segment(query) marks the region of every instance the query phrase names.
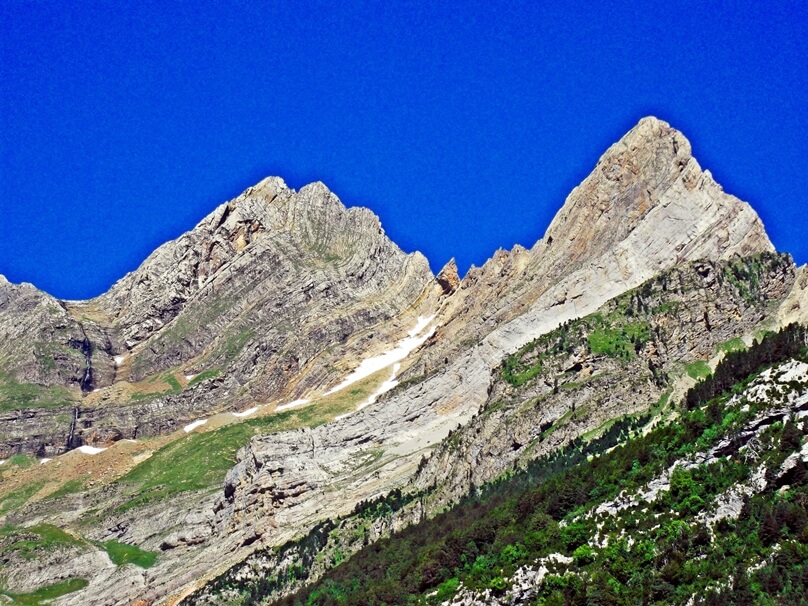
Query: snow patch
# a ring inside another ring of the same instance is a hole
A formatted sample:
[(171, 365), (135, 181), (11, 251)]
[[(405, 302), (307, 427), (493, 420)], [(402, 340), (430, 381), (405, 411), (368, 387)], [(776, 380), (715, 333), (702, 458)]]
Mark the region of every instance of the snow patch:
[(360, 410), (373, 403), (383, 394), (393, 389), (399, 382), (394, 379), (400, 369), (401, 365), (400, 363), (395, 363), (390, 378), (386, 381), (364, 402), (358, 406), (357, 410)]
[(341, 390), (389, 366), (401, 361), (433, 335), (435, 331), (435, 326), (422, 335), (425, 328), (433, 321), (435, 316), (433, 315), (426, 318), (419, 316), (415, 327), (408, 332), (408, 336), (398, 342), (395, 347), (382, 354), (363, 360), (357, 368), (345, 378), (342, 382), (325, 393), (326, 396)]
[(114, 357), (115, 366), (118, 367), (122, 364), (125, 359), (126, 356), (120, 355)]
[(184, 427), (184, 432), (189, 433), (198, 427), (199, 427), (207, 423), (207, 419), (203, 419), (192, 422)]
[(197, 375), (195, 374), (186, 374), (185, 377), (186, 380), (189, 381), (193, 380)]
[(0, 465), (3, 465), (6, 461), (7, 460), (0, 460)]
[(248, 409), (242, 412), (236, 412), (232, 413), (234, 416), (239, 417), (246, 417), (251, 415), (258, 411), (258, 407), (257, 406)]
[(106, 450), (106, 448), (102, 448), (94, 447), (87, 445), (83, 445), (79, 447), (78, 446), (77, 450), (84, 454), (91, 455), (95, 455), (100, 453)]
[(421, 333), (432, 321), (436, 315), (433, 315), (425, 318), (421, 316), (418, 317), (415, 327), (408, 332), (409, 337), (415, 337)]
[(44, 464), (52, 460), (49, 458), (43, 458), (39, 460), (40, 464)]
[(276, 407), (275, 411), (277, 412), (285, 410), (306, 404), (311, 401), (308, 399), (298, 399), (293, 401)]

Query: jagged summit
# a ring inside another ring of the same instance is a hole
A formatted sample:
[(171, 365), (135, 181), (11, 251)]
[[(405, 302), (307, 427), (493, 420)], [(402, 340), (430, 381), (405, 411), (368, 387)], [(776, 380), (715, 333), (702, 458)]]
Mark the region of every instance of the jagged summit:
[(528, 251), (517, 245), (511, 252), (498, 251), (482, 267), (470, 269), (446, 310), (442, 340), (423, 357), (423, 372), (440, 365), (464, 339), (485, 339), (494, 349), (486, 358), (486, 365), (496, 364), (503, 352), (511, 352), (565, 321), (592, 312), (609, 299), (682, 262), (700, 259), (717, 260), (771, 251), (773, 247), (757, 214), (748, 204), (728, 194), (698, 164), (684, 135), (663, 121), (650, 116), (641, 121), (603, 154), (590, 174), (568, 196), (542, 238)]
[(347, 208), (323, 183), (311, 183), (297, 192), (287, 187), (281, 178), (271, 177), (248, 189), (235, 199), (218, 207), (191, 231), (160, 247), (135, 271), (122, 278), (106, 293), (95, 300), (94, 305), (104, 308), (114, 320), (131, 348), (170, 321), (187, 301), (205, 291), (218, 290), (233, 270), (249, 273), (256, 270), (250, 266), (264, 255), (291, 255), (300, 261), (347, 271), (351, 265), (360, 266), (372, 258), (376, 263), (365, 271), (385, 272), (404, 265), (417, 265), (422, 272), (427, 262), (419, 252), (407, 256), (386, 236), (376, 215), (366, 208)]
[[(247, 408), (289, 395), (289, 400), (340, 380), (344, 371), (364, 349), (381, 348), (402, 333), (401, 321), (413, 323), (439, 291), (426, 259), (420, 253), (406, 254), (386, 236), (377, 216), (366, 208), (347, 208), (323, 183), (314, 183), (294, 192), (280, 178), (268, 178), (217, 208), (190, 231), (158, 248), (135, 270), (117, 282), (107, 293), (88, 301), (61, 302), (31, 287), (0, 287), (1, 372), (41, 387), (65, 387), (64, 406), (82, 405), (82, 425), (56, 422), (65, 415), (14, 424), (0, 448), (0, 457), (22, 449), (56, 454), (81, 444), (170, 431), (179, 424), (218, 410)], [(192, 380), (197, 375), (215, 377), (209, 384), (197, 386)], [(31, 442), (32, 424), (49, 428)], [(22, 338), (24, 328), (33, 339)], [(5, 291), (11, 302), (2, 304)]]
[(692, 154), (690, 144), (683, 134), (657, 118), (647, 116), (603, 154), (592, 173), (571, 193), (547, 230), (543, 243), (568, 246), (565, 263), (595, 257), (625, 240), (642, 223), (654, 241), (638, 243), (646, 248), (637, 252), (637, 256), (664, 262), (662, 258), (723, 258), (774, 249), (758, 216), (748, 204), (726, 194), (707, 171), (703, 171)]
[[(34, 288), (0, 282), (0, 419), (0, 459), (25, 452), (58, 460), (14, 475), (14, 483), (0, 485), (0, 498), (27, 485), (44, 486), (29, 508), (14, 502), (10, 520), (19, 526), (51, 522), (89, 540), (78, 552), (55, 553), (47, 565), (19, 560), (8, 590), (23, 591), (35, 565), (43, 574), (31, 589), (73, 575), (93, 582), (60, 603), (173, 603), (257, 549), (271, 549), (392, 490), (415, 487), (440, 502), (510, 468), (629, 412), (640, 414), (676, 388), (670, 380), (687, 363), (705, 363), (713, 353), (789, 318), (804, 318), (806, 281), (787, 256), (766, 254), (773, 248), (756, 213), (745, 203), (725, 193), (697, 163), (684, 136), (661, 120), (647, 117), (603, 154), (591, 174), (571, 193), (542, 238), (533, 247), (499, 251), (460, 280), (454, 258), (435, 277), (421, 254), (405, 254), (385, 235), (378, 218), (368, 209), (348, 208), (320, 182), (292, 191), (281, 178), (269, 177), (213, 211), (192, 230), (161, 247), (102, 296), (88, 301), (61, 302)], [(160, 553), (146, 577), (133, 567), (109, 568), (101, 547), (112, 540)], [(105, 481), (77, 489), (81, 494), (34, 503), (71, 482), (81, 484), (84, 453), (92, 454)], [(185, 477), (191, 465), (198, 482)]]
[(458, 270), (455, 258), (452, 258), (440, 271), (436, 276), (436, 280), (443, 290), (444, 294), (452, 294), (459, 288), (461, 281), (459, 277)]

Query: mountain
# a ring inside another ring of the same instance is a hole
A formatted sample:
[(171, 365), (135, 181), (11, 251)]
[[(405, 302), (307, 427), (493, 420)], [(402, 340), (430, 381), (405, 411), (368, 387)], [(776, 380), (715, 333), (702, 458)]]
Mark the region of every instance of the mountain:
[(0, 281), (0, 416), (3, 422), (0, 509), (7, 525), (3, 535), (3, 590), (18, 596), (44, 588), (62, 595), (59, 604), (247, 603), (251, 597), (278, 598), (317, 578), (344, 557), (396, 531), (442, 512), (482, 486), (582, 443), (595, 444), (614, 425), (641, 418), (648, 425), (675, 423), (674, 407), (731, 352), (749, 349), (764, 333), (807, 318), (806, 272), (775, 251), (752, 207), (725, 192), (697, 163), (684, 136), (659, 119), (645, 118), (601, 157), (592, 173), (570, 194), (543, 237), (530, 249), (502, 250), (460, 279), (453, 261), (434, 277), (421, 254), (404, 254), (386, 235), (369, 209), (347, 208), (320, 183), (293, 192), (278, 178), (268, 178), (203, 219), (193, 230), (166, 244), (104, 294), (90, 301), (59, 301), (33, 287)]
[[(350, 529), (348, 519), (327, 527), (328, 539), (318, 541), (314, 533), (275, 552), (275, 568), (258, 583), (246, 583), (247, 575), (224, 575), (193, 603), (211, 603), (204, 599), (215, 594), (219, 601), (239, 595), (251, 604), (268, 596), (270, 603), (457, 604), (466, 606), (520, 604), (699, 604), (804, 603), (808, 581), (806, 494), (808, 490), (808, 448), (804, 444), (804, 416), (808, 414), (806, 328), (794, 324), (780, 332), (769, 334), (748, 348), (731, 351), (717, 366), (714, 375), (687, 393), (683, 407), (664, 405), (651, 413), (621, 418), (598, 435), (576, 440), (469, 494), (448, 511), (439, 512), (363, 549), (326, 572), (322, 579), (280, 600), (271, 597), (296, 577), (291, 558), (319, 548), (318, 560), (344, 552)], [(400, 517), (412, 502), (399, 493), (363, 506), (354, 516), (359, 523)]]
[(121, 279), (105, 294), (90, 301), (58, 301), (28, 285), (3, 284), (5, 303), (1, 305), (0, 330), (6, 391), (32, 391), (32, 406), (2, 406), (3, 422), (10, 430), (0, 446), (0, 457), (23, 452), (52, 456), (84, 444), (99, 446), (120, 439), (159, 435), (216, 412), (248, 408), (252, 403), (299, 399), (308, 392), (338, 382), (344, 367), (369, 350), (379, 349), (409, 321), (414, 324), (421, 308), (428, 308), (434, 279), (425, 258), (418, 253), (406, 255), (385, 236), (377, 217), (366, 209), (347, 209), (321, 184), (313, 184), (293, 193), (280, 179), (267, 179), (207, 216), (194, 230), (159, 248), (135, 271)]

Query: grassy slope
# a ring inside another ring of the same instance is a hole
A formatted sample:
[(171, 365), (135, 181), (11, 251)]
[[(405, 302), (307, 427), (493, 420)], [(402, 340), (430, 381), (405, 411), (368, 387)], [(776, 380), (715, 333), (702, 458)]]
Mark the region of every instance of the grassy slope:
[(354, 410), (358, 404), (369, 397), (389, 374), (389, 370), (383, 370), (360, 382), (309, 405), (235, 423), (206, 432), (194, 432), (161, 448), (118, 481), (130, 487), (130, 499), (118, 509), (124, 511), (162, 500), (183, 492), (200, 490), (219, 489), (227, 472), (235, 463), (238, 450), (247, 444), (252, 437), (287, 430), (320, 425), (340, 415)]

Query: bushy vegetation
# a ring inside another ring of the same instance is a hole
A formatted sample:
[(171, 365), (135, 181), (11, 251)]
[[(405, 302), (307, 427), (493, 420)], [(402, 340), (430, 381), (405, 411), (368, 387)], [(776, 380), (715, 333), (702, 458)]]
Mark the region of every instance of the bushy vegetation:
[(747, 302), (754, 304), (759, 298), (761, 279), (765, 272), (771, 268), (776, 261), (771, 253), (732, 259), (724, 264), (719, 275), (721, 279), (733, 285)]
[[(557, 368), (551, 368), (553, 361), (564, 358), (585, 343), (589, 354), (606, 356), (626, 362), (632, 360), (655, 335), (652, 326), (661, 316), (676, 317), (683, 303), (676, 298), (689, 290), (704, 288), (697, 271), (692, 265), (689, 269), (675, 268), (652, 279), (612, 300), (598, 312), (564, 324), (557, 329), (527, 344), (504, 360), (500, 372), (503, 379), (514, 386), (523, 385), (545, 372), (559, 372)], [(761, 285), (765, 283), (766, 274), (787, 271), (791, 264), (789, 256), (769, 253), (740, 258), (714, 265), (718, 279), (725, 289), (735, 290), (745, 302), (752, 306), (760, 306), (766, 301), (761, 292)], [(716, 346), (720, 350), (729, 353), (746, 348), (740, 338)], [(707, 375), (703, 364), (697, 364), (687, 369), (695, 378), (700, 379)]]
[[(808, 341), (808, 331), (800, 324), (792, 324), (778, 332), (768, 332), (749, 349), (731, 351), (727, 353), (712, 375), (708, 376), (689, 391), (685, 399), (686, 406), (691, 409), (703, 404), (725, 392), (732, 390), (733, 386), (770, 365), (789, 358), (808, 359), (806, 348)], [(744, 387), (740, 385), (736, 390)]]
[[(765, 404), (728, 407), (722, 394), (725, 376), (737, 376), (740, 368), (753, 368), (788, 358), (805, 337), (794, 326), (737, 355), (748, 356), (743, 363), (728, 356), (708, 380), (713, 387), (692, 392), (716, 394), (709, 400), (689, 405), (674, 423), (658, 427), (607, 451), (616, 434), (588, 444), (577, 442), (558, 454), (532, 463), (529, 469), (477, 490), (452, 509), (365, 548), (330, 571), (319, 582), (277, 602), (281, 604), (436, 604), (451, 597), (461, 583), (465, 588), (502, 593), (516, 569), (558, 552), (573, 559), (569, 566), (560, 567), (545, 560), (552, 573), (533, 597), (532, 604), (683, 604), (693, 597), (696, 604), (802, 604), (808, 594), (808, 469), (800, 460), (784, 478), (775, 479), (785, 457), (802, 447), (803, 433), (795, 423), (773, 423), (760, 437), (762, 457), (756, 461), (723, 456), (711, 463), (673, 469), (669, 488), (649, 502), (609, 514), (594, 514), (596, 506), (621, 494), (632, 494), (678, 462), (710, 449), (724, 438), (738, 436), (741, 429), (765, 409)], [(765, 467), (769, 485), (766, 491), (746, 499), (740, 517), (709, 525), (702, 515), (710, 512), (717, 496), (749, 478), (753, 467)]]
[(532, 341), (513, 354), (504, 359), (501, 369), (500, 375), (513, 386), (520, 386), (532, 380), (544, 370), (548, 362), (572, 354), (580, 343), (586, 343), (590, 354), (603, 355), (625, 361), (632, 360), (650, 338), (650, 327), (645, 321), (632, 320), (632, 315), (626, 315), (626, 310), (621, 308), (606, 315), (596, 313), (581, 319), (565, 323), (555, 330)]

